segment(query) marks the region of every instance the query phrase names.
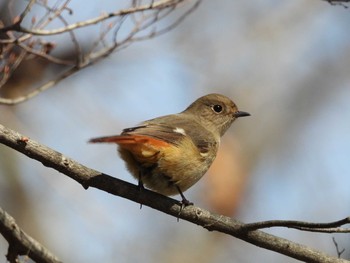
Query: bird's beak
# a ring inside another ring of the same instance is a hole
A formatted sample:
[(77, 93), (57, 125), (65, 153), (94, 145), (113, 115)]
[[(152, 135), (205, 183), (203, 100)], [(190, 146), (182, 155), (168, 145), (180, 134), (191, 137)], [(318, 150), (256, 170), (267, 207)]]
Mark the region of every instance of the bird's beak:
[(236, 118), (242, 117), (251, 116), (248, 112), (241, 111), (237, 111), (232, 115)]

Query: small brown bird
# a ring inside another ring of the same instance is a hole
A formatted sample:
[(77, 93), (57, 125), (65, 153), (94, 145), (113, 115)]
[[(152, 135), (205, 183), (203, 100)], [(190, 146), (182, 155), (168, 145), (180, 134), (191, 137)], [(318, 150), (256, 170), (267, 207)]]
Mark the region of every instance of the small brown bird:
[(236, 105), (227, 97), (219, 94), (210, 94), (200, 98), (195, 101), (183, 112), (176, 114), (168, 115), (145, 121), (135, 127), (124, 129), (120, 135), (95, 138), (88, 141), (94, 143), (116, 143), (121, 157), (126, 163), (127, 168), (135, 178), (139, 180), (139, 185), (149, 188), (164, 195), (171, 195), (180, 194), (184, 205), (192, 204), (185, 197), (182, 193), (194, 184), (206, 173), (216, 156), (220, 142), (220, 138), (237, 118), (251, 115), (247, 112), (239, 111)]

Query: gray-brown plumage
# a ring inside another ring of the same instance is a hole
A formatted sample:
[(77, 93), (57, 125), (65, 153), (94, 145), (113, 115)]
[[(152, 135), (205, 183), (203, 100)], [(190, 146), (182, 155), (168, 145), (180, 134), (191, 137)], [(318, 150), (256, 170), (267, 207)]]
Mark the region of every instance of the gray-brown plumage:
[(219, 94), (209, 94), (198, 99), (194, 102), (183, 112), (176, 114), (168, 115), (145, 121), (135, 127), (124, 129), (120, 135), (96, 138), (90, 140), (90, 142), (102, 142), (117, 143), (119, 152), (121, 157), (126, 163), (128, 169), (132, 175), (148, 188), (165, 195), (172, 195), (180, 193), (184, 202), (188, 202), (185, 198), (182, 193), (198, 181), (207, 171), (214, 160), (220, 143), (220, 139), (233, 122), (237, 118), (251, 115), (248, 113), (239, 111), (236, 105), (228, 98)]

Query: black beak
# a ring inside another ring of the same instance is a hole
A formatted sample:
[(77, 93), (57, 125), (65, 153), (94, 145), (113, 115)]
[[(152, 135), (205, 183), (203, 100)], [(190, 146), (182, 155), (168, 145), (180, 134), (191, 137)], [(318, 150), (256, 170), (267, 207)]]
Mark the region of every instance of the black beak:
[(242, 117), (251, 116), (249, 113), (242, 111), (238, 111), (236, 112), (232, 115), (236, 118)]

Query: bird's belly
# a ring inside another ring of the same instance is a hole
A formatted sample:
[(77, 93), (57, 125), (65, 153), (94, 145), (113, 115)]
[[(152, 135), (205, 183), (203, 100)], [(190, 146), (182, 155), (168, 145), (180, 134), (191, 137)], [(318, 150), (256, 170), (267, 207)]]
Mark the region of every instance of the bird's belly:
[(197, 182), (208, 170), (214, 159), (210, 156), (202, 157), (198, 151), (189, 151), (191, 150), (177, 153), (173, 151), (167, 154), (163, 154), (158, 161), (157, 166), (153, 169), (151, 173), (145, 175), (142, 179), (146, 187), (165, 195), (174, 195), (179, 193), (178, 188), (183, 192), (185, 191)]
[(216, 154), (216, 150), (210, 154), (201, 155), (197, 147), (191, 143), (184, 142), (184, 144), (180, 146), (176, 146), (166, 147), (161, 149), (153, 155), (140, 157), (135, 155), (128, 150), (121, 148), (119, 150), (121, 156), (127, 164), (127, 168), (136, 179), (141, 179), (142, 183), (148, 188), (164, 195), (174, 195), (179, 194), (178, 188), (183, 192), (185, 191), (198, 181), (206, 172), (214, 160)]

